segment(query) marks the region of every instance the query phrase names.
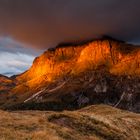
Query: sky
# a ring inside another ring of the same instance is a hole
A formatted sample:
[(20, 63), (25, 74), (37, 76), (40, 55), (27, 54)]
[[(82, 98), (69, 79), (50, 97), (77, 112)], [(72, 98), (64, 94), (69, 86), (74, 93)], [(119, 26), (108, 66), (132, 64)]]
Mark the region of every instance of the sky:
[(33, 60), (34, 60), (35, 56), (37, 56), (40, 51), (41, 54), (41, 51), (36, 49), (32, 49), (31, 47), (26, 47), (30, 45), (20, 43), (20, 42), (12, 40), (11, 38), (5, 38), (7, 37), (2, 38), (1, 36), (0, 41), (0, 73), (7, 76), (11, 76), (17, 74), (19, 74), (27, 70), (31, 65)]
[(51, 47), (55, 47), (58, 43), (63, 42), (90, 39), (99, 37), (103, 35), (108, 35), (113, 37), (119, 39), (129, 42), (140, 43), (140, 0), (0, 0), (0, 73), (8, 75), (17, 74), (21, 73), (28, 69), (31, 65), (34, 58), (44, 51)]

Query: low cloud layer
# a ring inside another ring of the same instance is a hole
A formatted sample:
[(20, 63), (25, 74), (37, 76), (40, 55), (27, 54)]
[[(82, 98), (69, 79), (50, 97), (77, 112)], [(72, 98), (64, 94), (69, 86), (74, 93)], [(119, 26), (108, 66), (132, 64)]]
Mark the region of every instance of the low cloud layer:
[(23, 72), (29, 68), (31, 66), (32, 62), (36, 55), (38, 55), (39, 51), (38, 52), (34, 50), (30, 49), (30, 47), (27, 47), (27, 45), (22, 44), (15, 41), (11, 39), (7, 38), (0, 38), (0, 74), (2, 74), (8, 76), (9, 76), (22, 73)]
[(0, 62), (0, 67), (1, 65), (0, 72), (1, 74), (9, 76), (22, 73), (22, 72), (26, 70), (30, 67), (32, 62), (34, 58), (33, 56), (22, 54), (19, 53), (15, 54), (3, 52), (1, 53), (0, 54), (1, 57)]
[(92, 38), (106, 34), (124, 40), (129, 41), (140, 41), (140, 30), (139, 26), (140, 20), (140, 0), (104, 0), (106, 1), (100, 0), (68, 0), (70, 1), (62, 0), (13, 0), (15, 1), (7, 0), (0, 0), (0, 34), (3, 36), (10, 36), (17, 40), (30, 44), (41, 49), (52, 47), (60, 42), (77, 40), (81, 39)]

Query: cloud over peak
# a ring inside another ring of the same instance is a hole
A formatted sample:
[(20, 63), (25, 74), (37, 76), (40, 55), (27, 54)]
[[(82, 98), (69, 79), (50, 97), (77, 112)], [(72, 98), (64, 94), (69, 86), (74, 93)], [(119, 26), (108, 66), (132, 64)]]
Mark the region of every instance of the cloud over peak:
[(89, 1), (81, 0), (73, 0), (69, 1), (61, 0), (13, 0), (15, 1), (7, 0), (0, 0), (0, 34), (7, 34), (20, 41), (28, 43), (34, 46), (42, 49), (54, 46), (60, 42), (83, 39), (99, 36), (105, 34), (111, 35), (126, 41), (140, 40), (140, 30), (139, 26), (140, 20), (140, 9), (139, 11), (140, 4), (140, 0), (105, 0), (107, 1), (99, 0), (87, 0)]

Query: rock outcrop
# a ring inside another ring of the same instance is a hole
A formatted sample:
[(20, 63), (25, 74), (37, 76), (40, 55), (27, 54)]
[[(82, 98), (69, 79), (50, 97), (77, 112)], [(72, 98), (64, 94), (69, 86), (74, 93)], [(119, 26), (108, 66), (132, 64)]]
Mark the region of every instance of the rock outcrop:
[(17, 80), (22, 82), (24, 81), (28, 81), (45, 75), (47, 80), (50, 81), (56, 77), (61, 77), (62, 75), (74, 73), (76, 74), (84, 71), (88, 69), (92, 70), (98, 68), (98, 66), (104, 65), (105, 68), (111, 73), (117, 75), (140, 75), (140, 49), (139, 47), (112, 40), (99, 40), (97, 41), (92, 41), (81, 46), (69, 46), (65, 47), (65, 46), (58, 47), (54, 49), (50, 49), (47, 51), (42, 55), (34, 60), (32, 67), (26, 72), (17, 78)]

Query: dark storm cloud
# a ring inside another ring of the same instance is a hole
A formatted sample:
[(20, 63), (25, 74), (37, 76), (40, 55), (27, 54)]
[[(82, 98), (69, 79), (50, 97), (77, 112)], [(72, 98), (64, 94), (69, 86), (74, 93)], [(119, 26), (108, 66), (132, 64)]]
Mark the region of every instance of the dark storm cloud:
[(28, 43), (36, 47), (40, 47), (45, 48), (55, 45), (60, 42), (92, 38), (106, 34), (123, 40), (130, 41), (140, 41), (140, 1), (138, 0), (0, 0), (0, 32), (1, 36), (10, 36), (13, 38), (22, 42)]
[(26, 44), (21, 43), (10, 38), (6, 37), (0, 37), (0, 52), (3, 52), (14, 53), (12, 54), (17, 53), (21, 53), (34, 56), (39, 55), (41, 53), (43, 52), (37, 49), (32, 49), (32, 47)]

